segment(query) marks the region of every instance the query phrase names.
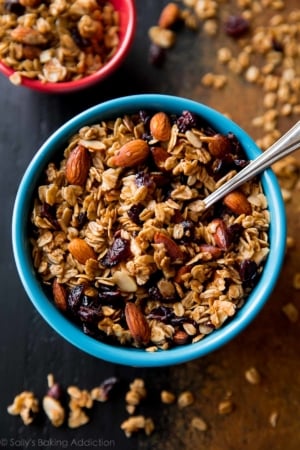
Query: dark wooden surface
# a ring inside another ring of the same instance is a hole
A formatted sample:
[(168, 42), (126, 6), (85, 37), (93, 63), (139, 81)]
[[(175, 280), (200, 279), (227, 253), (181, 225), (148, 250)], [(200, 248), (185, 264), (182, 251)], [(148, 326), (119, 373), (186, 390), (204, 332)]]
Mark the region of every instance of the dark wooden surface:
[[(203, 87), (200, 81), (203, 74), (216, 68), (215, 52), (223, 37), (219, 36), (213, 39), (206, 37), (203, 33), (180, 30), (175, 48), (169, 52), (165, 65), (159, 70), (148, 63), (148, 28), (154, 24), (165, 1), (137, 0), (138, 17), (136, 39), (131, 52), (124, 64), (112, 78), (87, 91), (63, 96), (50, 96), (12, 86), (4, 77), (0, 76), (0, 195), (1, 199), (0, 250), (0, 288), (0, 448), (43, 448), (48, 449), (71, 448), (159, 449), (260, 450), (300, 450), (300, 393), (299, 322), (290, 323), (280, 308), (289, 301), (299, 302), (299, 293), (292, 286), (293, 273), (300, 268), (299, 245), (300, 216), (299, 211), (299, 190), (295, 190), (292, 200), (287, 205), (289, 235), (296, 239), (296, 247), (288, 253), (278, 284), (268, 303), (256, 319), (240, 336), (212, 355), (184, 365), (161, 369), (137, 369), (109, 364), (86, 355), (63, 340), (43, 321), (26, 296), (19, 280), (13, 258), (11, 242), (11, 219), (14, 200), (20, 179), (27, 165), (39, 147), (49, 135), (68, 119), (86, 108), (104, 100), (133, 93), (157, 92), (181, 95), (200, 101), (228, 113), (255, 138), (259, 137), (257, 130), (251, 127), (250, 117), (261, 108), (257, 90), (236, 78), (230, 85), (230, 89), (212, 91)], [(74, 384), (83, 389), (90, 389), (109, 376), (116, 375), (122, 381), (118, 394), (108, 403), (95, 405), (89, 424), (76, 430), (70, 430), (65, 426), (56, 430), (43, 415), (36, 424), (25, 427), (19, 418), (8, 415), (6, 409), (16, 394), (24, 390), (33, 390), (40, 399), (46, 390), (47, 376), (50, 371), (64, 387)], [(124, 397), (128, 384), (137, 376), (144, 378), (149, 393), (148, 398), (138, 411), (153, 418), (156, 428), (151, 438), (140, 433), (128, 440), (119, 426), (128, 416), (125, 407)], [(176, 393), (188, 389), (193, 391), (196, 402), (186, 410), (179, 410), (176, 405), (160, 405), (159, 390), (167, 387)], [(261, 384), (254, 386), (245, 381), (244, 371), (254, 365), (262, 374)], [(218, 405), (229, 393), (235, 406), (232, 414), (218, 415)], [(209, 424), (206, 433), (193, 429), (190, 423), (193, 416), (200, 416)], [(278, 422), (275, 428), (270, 425), (269, 416), (274, 411), (278, 412)], [(289, 1), (289, 7), (296, 6), (297, 1)], [(287, 120), (281, 127), (286, 128), (291, 124)], [(224, 2), (224, 8), (229, 8), (230, 2)]]

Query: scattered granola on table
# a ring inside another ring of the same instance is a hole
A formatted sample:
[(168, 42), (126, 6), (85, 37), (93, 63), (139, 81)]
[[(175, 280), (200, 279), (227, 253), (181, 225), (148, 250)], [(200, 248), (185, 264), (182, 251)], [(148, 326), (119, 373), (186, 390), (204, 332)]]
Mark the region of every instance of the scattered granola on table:
[(258, 178), (246, 183), (203, 214), (203, 199), (248, 163), (240, 144), (232, 133), (221, 135), (212, 130), (202, 119), (187, 111), (177, 116), (160, 111), (140, 111), (135, 113), (81, 128), (72, 138), (55, 162), (50, 162), (45, 171), (45, 182), (38, 187), (32, 213), (33, 228), (31, 238), (34, 265), (45, 286), (52, 294), (54, 302), (61, 311), (81, 326), (84, 332), (98, 339), (117, 344), (155, 349), (167, 349), (173, 346), (196, 342), (224, 324), (244, 303), (258, 279), (269, 251), (268, 232), (270, 219), (265, 196)]
[(33, 392), (29, 391), (24, 391), (17, 395), (14, 399), (13, 404), (9, 405), (7, 409), (8, 413), (12, 415), (20, 415), (24, 425), (30, 425), (33, 421), (35, 416), (39, 411), (39, 403)]
[(144, 431), (147, 436), (151, 435), (155, 428), (155, 426), (152, 418), (143, 416), (144, 415), (139, 415), (135, 416), (132, 416), (122, 422), (121, 426), (120, 426), (123, 431), (128, 438), (132, 436), (132, 434), (137, 432), (141, 430), (145, 430)]
[(5, 0), (0, 3), (0, 61), (16, 71), (11, 77), (11, 83), (20, 84), (22, 77), (37, 79), (41, 81), (54, 83), (79, 79), (95, 72), (111, 59), (119, 46), (119, 18), (118, 13), (109, 1), (85, 0), (51, 0), (47, 2), (39, 0), (32, 1), (26, 0)]

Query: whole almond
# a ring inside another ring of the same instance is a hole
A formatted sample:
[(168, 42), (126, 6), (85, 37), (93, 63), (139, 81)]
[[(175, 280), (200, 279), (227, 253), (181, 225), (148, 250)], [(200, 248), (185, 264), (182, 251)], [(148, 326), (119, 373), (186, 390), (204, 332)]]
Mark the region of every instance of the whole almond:
[(208, 149), (211, 154), (216, 158), (223, 159), (232, 151), (232, 144), (228, 136), (220, 134), (216, 134), (212, 136), (201, 136), (200, 139), (202, 142), (206, 142), (208, 145)]
[(242, 191), (236, 190), (224, 196), (223, 203), (234, 213), (240, 215), (242, 214), (249, 215), (252, 213), (252, 207), (246, 196)]
[(152, 147), (151, 150), (152, 155), (156, 166), (161, 170), (165, 170), (165, 163), (166, 159), (170, 156), (168, 152), (164, 148), (160, 147)]
[(170, 2), (163, 8), (160, 14), (158, 22), (158, 25), (163, 28), (169, 28), (171, 27), (180, 19), (181, 15), (181, 11), (179, 7), (176, 3)]
[(180, 267), (175, 276), (174, 281), (179, 284), (183, 282), (184, 280), (184, 275), (190, 272), (192, 267), (190, 266), (183, 266), (181, 267)]
[(150, 124), (150, 132), (154, 139), (158, 140), (159, 141), (165, 141), (169, 140), (171, 133), (171, 125), (170, 120), (167, 114), (163, 112), (159, 112), (155, 114), (151, 117)]
[(223, 250), (227, 250), (230, 244), (229, 234), (228, 233), (226, 225), (222, 219), (215, 218), (211, 223), (212, 226), (214, 230), (212, 234), (214, 238), (216, 246)]
[(85, 264), (88, 259), (92, 259), (96, 260), (97, 256), (94, 250), (85, 240), (79, 238), (75, 238), (69, 243), (68, 248), (73, 257), (81, 264)]
[(175, 345), (182, 345), (186, 344), (190, 341), (190, 337), (185, 331), (181, 330), (178, 330), (174, 333), (173, 337), (173, 341)]
[(149, 342), (151, 333), (149, 325), (146, 318), (139, 308), (136, 304), (131, 302), (127, 302), (125, 306), (125, 316), (127, 325), (132, 336), (135, 341), (139, 344), (145, 345)]
[(205, 253), (209, 254), (212, 259), (221, 257), (222, 253), (222, 248), (208, 244), (200, 244), (199, 247), (199, 251)]
[(52, 289), (55, 305), (62, 311), (66, 311), (67, 307), (67, 292), (64, 286), (57, 281), (57, 279), (55, 279), (52, 285)]
[(109, 163), (110, 165), (120, 167), (133, 167), (145, 161), (149, 154), (150, 149), (146, 141), (142, 139), (136, 139), (129, 141), (120, 148), (114, 156), (110, 158)]
[(154, 242), (157, 244), (162, 243), (164, 246), (169, 256), (174, 260), (182, 260), (183, 258), (183, 253), (179, 246), (176, 243), (176, 242), (164, 233), (162, 232), (156, 232), (154, 236)]
[(84, 147), (82, 145), (78, 145), (78, 146), (74, 148), (67, 159), (65, 172), (66, 174), (66, 178), (69, 184), (71, 184), (83, 186), (85, 183), (89, 173), (90, 165), (91, 164), (89, 151)]

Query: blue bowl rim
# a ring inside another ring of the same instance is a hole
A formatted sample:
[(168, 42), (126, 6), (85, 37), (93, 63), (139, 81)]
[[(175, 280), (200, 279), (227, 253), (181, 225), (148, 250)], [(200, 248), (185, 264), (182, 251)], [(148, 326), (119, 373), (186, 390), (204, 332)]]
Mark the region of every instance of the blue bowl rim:
[(114, 118), (124, 113), (132, 113), (141, 109), (162, 110), (171, 113), (180, 113), (184, 110), (189, 110), (202, 117), (218, 131), (222, 133), (232, 132), (240, 140), (249, 159), (254, 159), (262, 152), (249, 135), (234, 122), (211, 107), (190, 99), (171, 95), (159, 94), (139, 94), (112, 99), (91, 107), (72, 118), (56, 130), (44, 143), (36, 153), (29, 164), (20, 183), (15, 200), (12, 219), (12, 238), (13, 252), (17, 270), (23, 286), (29, 298), (42, 317), (59, 335), (79, 349), (97, 358), (116, 364), (139, 367), (149, 367), (168, 366), (183, 363), (203, 356), (216, 350), (230, 341), (250, 324), (263, 307), (275, 287), (284, 260), (286, 236), (286, 221), (285, 208), (277, 178), (271, 169), (265, 170), (261, 177), (262, 184), (267, 196), (271, 220), (269, 236), (270, 240), (270, 252), (260, 279), (243, 306), (232, 319), (197, 343), (172, 348), (165, 351), (150, 352), (140, 349), (113, 346), (96, 340), (86, 335), (74, 324), (61, 314), (43, 292), (32, 265), (28, 239), (26, 232), (32, 198), (37, 181), (44, 168), (58, 150), (63, 149), (69, 138), (83, 126), (93, 124), (105, 119)]

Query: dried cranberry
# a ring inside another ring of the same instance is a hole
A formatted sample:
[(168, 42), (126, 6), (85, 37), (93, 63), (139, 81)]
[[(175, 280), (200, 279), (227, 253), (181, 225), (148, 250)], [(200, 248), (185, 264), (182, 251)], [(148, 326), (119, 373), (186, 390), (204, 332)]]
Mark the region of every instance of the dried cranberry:
[(77, 219), (78, 221), (78, 228), (82, 228), (84, 224), (85, 224), (87, 220), (87, 216), (86, 213), (82, 212), (80, 213), (79, 214)]
[(152, 320), (157, 320), (167, 324), (170, 324), (174, 326), (178, 326), (183, 324), (186, 323), (191, 323), (195, 325), (196, 325), (194, 321), (183, 316), (182, 317), (176, 316), (172, 308), (164, 306), (158, 306), (160, 307), (153, 308), (147, 316), (147, 319)]
[(90, 42), (86, 39), (81, 36), (77, 28), (78, 27), (74, 27), (70, 30), (71, 34), (71, 35), (76, 45), (80, 48), (85, 48), (89, 46), (90, 44)]
[(248, 287), (254, 285), (258, 277), (258, 267), (255, 261), (249, 260), (244, 260), (239, 266), (239, 271), (243, 284)]
[(156, 320), (166, 323), (168, 323), (171, 317), (173, 310), (172, 312), (172, 308), (164, 306), (159, 306), (157, 307), (152, 309), (148, 315), (147, 316), (148, 319), (153, 320), (153, 319)]
[(190, 220), (185, 220), (181, 222), (181, 226), (182, 226), (184, 231), (184, 235), (181, 237), (180, 242), (185, 243), (191, 242), (193, 240), (194, 236), (195, 227), (194, 223)]
[(140, 187), (145, 186), (148, 188), (155, 188), (155, 185), (153, 179), (149, 173), (147, 172), (138, 172), (135, 178), (137, 187)]
[(241, 145), (239, 141), (235, 135), (233, 133), (229, 132), (227, 135), (227, 137), (230, 141), (231, 147), (231, 153), (236, 157), (240, 156), (244, 156), (244, 153)]
[(148, 111), (144, 110), (140, 110), (139, 113), (139, 117), (141, 121), (142, 121), (144, 125), (148, 126), (150, 122), (151, 116)]
[(84, 291), (84, 287), (83, 285), (79, 285), (72, 288), (69, 293), (67, 301), (69, 306), (72, 311), (76, 311), (79, 307), (81, 303), (83, 291)]
[(161, 47), (153, 43), (152, 43), (149, 48), (149, 61), (153, 66), (160, 67), (163, 65), (166, 59), (166, 50)]
[(195, 126), (197, 125), (197, 120), (196, 115), (189, 111), (185, 110), (184, 110), (181, 115), (177, 119), (177, 124), (179, 131), (183, 133)]
[(143, 211), (144, 207), (143, 205), (139, 203), (132, 206), (127, 212), (129, 218), (137, 225), (141, 225), (142, 222), (141, 221), (139, 218), (140, 213)]
[(95, 308), (87, 306), (80, 306), (78, 309), (77, 314), (80, 320), (84, 322), (92, 323), (97, 322), (101, 319), (102, 315), (101, 309), (99, 308)]
[(116, 306), (116, 304), (120, 302), (121, 300), (123, 303), (123, 298), (121, 294), (121, 291), (112, 286), (101, 284), (98, 288), (98, 297), (101, 304), (105, 303), (106, 304), (110, 304)]
[(244, 17), (237, 15), (232, 15), (234, 16), (229, 16), (225, 23), (225, 30), (226, 34), (232, 37), (237, 38), (247, 33), (249, 29), (249, 23)]
[(157, 286), (151, 286), (148, 291), (148, 293), (151, 298), (151, 299), (159, 301), (163, 301), (163, 298)]
[(110, 398), (112, 391), (119, 382), (119, 378), (113, 376), (108, 378), (101, 383), (99, 387), (101, 391), (101, 401), (106, 401)]
[(4, 8), (7, 12), (15, 14), (19, 16), (19, 15), (23, 15), (25, 11), (25, 7), (18, 1), (20, 0), (8, 0), (4, 1)]
[(247, 166), (249, 163), (249, 161), (244, 159), (233, 159), (233, 161), (235, 168), (239, 169), (240, 170)]
[(105, 267), (112, 267), (116, 265), (120, 262), (125, 260), (129, 258), (131, 254), (130, 249), (130, 241), (119, 236), (117, 236), (114, 240), (111, 247), (108, 250), (101, 262)]
[(47, 219), (56, 230), (60, 228), (59, 224), (56, 218), (56, 210), (54, 206), (50, 206), (49, 204), (45, 203), (44, 202), (41, 206), (40, 212), (40, 216), (43, 218)]
[(55, 383), (48, 389), (47, 394), (47, 395), (57, 400), (59, 400), (61, 399), (63, 395), (63, 391), (59, 383)]
[(227, 227), (227, 231), (230, 243), (236, 243), (239, 241), (241, 234), (243, 230), (244, 229), (242, 225), (238, 223), (236, 223)]
[(284, 47), (282, 43), (280, 42), (275, 38), (273, 38), (272, 41), (272, 46), (274, 50), (278, 52), (282, 52), (284, 51)]

